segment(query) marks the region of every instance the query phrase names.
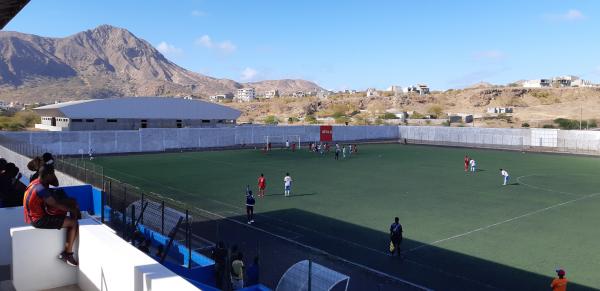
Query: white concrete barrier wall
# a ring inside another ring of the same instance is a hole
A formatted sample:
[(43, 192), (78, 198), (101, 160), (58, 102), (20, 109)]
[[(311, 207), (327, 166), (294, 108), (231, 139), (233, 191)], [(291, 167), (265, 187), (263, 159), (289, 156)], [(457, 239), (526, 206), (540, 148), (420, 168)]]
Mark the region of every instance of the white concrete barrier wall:
[(58, 230), (36, 229), (30, 226), (16, 227), (10, 230), (12, 250), (12, 263), (11, 268), (13, 285), (17, 291), (32, 291), (48, 289), (77, 284), (77, 268), (72, 267), (59, 260), (58, 256), (63, 249), (66, 237), (66, 230)]
[(92, 220), (82, 220), (80, 228), (80, 240), (78, 252), (80, 263), (77, 282), (81, 289), (86, 291), (99, 290), (169, 291), (174, 290), (199, 290), (186, 280), (180, 277), (117, 236), (107, 226), (99, 224)]
[(0, 251), (0, 265), (8, 265), (12, 264), (12, 245), (11, 240), (10, 229), (14, 227), (19, 227), (26, 226), (24, 220), (23, 207), (14, 207), (10, 208), (0, 208)]
[[(185, 279), (177, 275), (117, 236), (111, 229), (91, 219), (82, 219), (80, 225), (79, 240), (75, 249), (81, 265), (77, 268), (69, 266), (56, 258), (64, 246), (65, 236), (65, 230), (43, 230), (27, 226), (15, 227), (20, 223), (15, 223), (10, 230), (10, 237), (0, 236), (2, 246), (9, 244), (12, 248), (11, 255), (13, 283), (17, 291), (41, 290), (76, 284), (84, 291), (111, 290), (158, 291), (185, 290), (195, 291), (199, 290)], [(22, 218), (22, 209), (0, 210), (2, 221), (15, 221)], [(34, 275), (36, 280), (31, 280)]]
[[(299, 136), (302, 143), (318, 141), (320, 137), (319, 126), (239, 126), (235, 127), (209, 128), (157, 129), (144, 129), (132, 131), (31, 132), (1, 132), (4, 136), (20, 142), (34, 144), (58, 154), (87, 154), (91, 147), (98, 154), (109, 153), (154, 152), (181, 149), (221, 147), (264, 144), (268, 135), (271, 141), (280, 142), (291, 136)], [(600, 132), (592, 131), (567, 131), (551, 129), (524, 129), (432, 126), (334, 126), (333, 139), (337, 141), (383, 140), (404, 138), (425, 143), (456, 144), (505, 148), (524, 147), (555, 148), (560, 151), (600, 151)]]

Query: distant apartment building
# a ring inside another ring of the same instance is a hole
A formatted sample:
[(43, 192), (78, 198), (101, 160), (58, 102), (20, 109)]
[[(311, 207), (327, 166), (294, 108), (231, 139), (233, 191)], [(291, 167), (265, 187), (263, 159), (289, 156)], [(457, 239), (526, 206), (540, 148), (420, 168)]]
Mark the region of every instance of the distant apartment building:
[(528, 88), (542, 88), (551, 87), (552, 83), (553, 82), (549, 79), (536, 79), (532, 80), (528, 80), (523, 82), (523, 87)]
[(325, 90), (321, 90), (317, 92), (317, 97), (321, 99), (325, 99), (329, 97), (330, 96), (332, 92)]
[(306, 93), (302, 91), (297, 91), (293, 93), (292, 96), (298, 98), (306, 97)]
[(366, 91), (366, 97), (378, 96), (379, 95), (378, 91), (374, 88), (368, 88)]
[(280, 97), (279, 93), (280, 92), (276, 89), (272, 90), (269, 90), (265, 91), (264, 97), (267, 99), (270, 99)]
[(487, 113), (492, 114), (500, 114), (513, 113), (513, 111), (514, 111), (512, 107), (493, 107), (491, 108), (487, 108)]
[(552, 82), (552, 86), (555, 87), (571, 87), (572, 82), (580, 79), (576, 76), (567, 75), (565, 76), (561, 76), (553, 78)]
[(243, 89), (238, 89), (236, 93), (235, 98), (238, 102), (248, 102), (252, 101), (256, 99), (256, 92), (254, 88), (241, 88)]
[(585, 80), (581, 79), (578, 79), (571, 82), (571, 87), (594, 87), (595, 85), (590, 81)]
[(551, 79), (538, 79), (528, 80), (524, 82), (522, 86), (526, 88), (547, 88), (552, 87), (556, 88), (579, 87), (593, 87), (598, 86), (589, 81), (581, 79), (580, 77), (571, 75), (561, 76), (555, 77)]
[(214, 95), (209, 97), (209, 100), (213, 102), (219, 102), (232, 101), (234, 96), (232, 93), (225, 93), (227, 94), (222, 94)]
[(415, 93), (421, 95), (425, 95), (430, 93), (430, 91), (429, 87), (425, 84), (416, 84), (418, 85), (409, 86), (405, 88), (402, 89), (402, 92), (407, 93)]

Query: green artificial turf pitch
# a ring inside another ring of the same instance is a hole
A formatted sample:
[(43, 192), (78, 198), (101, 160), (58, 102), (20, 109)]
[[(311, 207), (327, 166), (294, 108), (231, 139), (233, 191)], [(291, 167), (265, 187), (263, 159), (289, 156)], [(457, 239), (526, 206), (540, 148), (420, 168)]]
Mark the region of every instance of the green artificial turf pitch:
[[(103, 167), (106, 175), (183, 202), (190, 207), (201, 208), (225, 216), (239, 216), (244, 213), (245, 187), (248, 183), (256, 192), (256, 179), (263, 172), (267, 180), (267, 196), (257, 201), (257, 227), (270, 230), (269, 221), (278, 221), (279, 228), (289, 226), (290, 232), (281, 235), (330, 252), (350, 260), (428, 287), (450, 286), (464, 283), (491, 289), (528, 288), (546, 290), (556, 267), (565, 268), (573, 289), (600, 288), (600, 164), (600, 159), (591, 157), (390, 144), (359, 146), (360, 153), (336, 162), (331, 153), (323, 157), (305, 150), (293, 152), (276, 149), (268, 154), (255, 150), (237, 150), (100, 157), (94, 161)], [(406, 261), (395, 260), (385, 255), (389, 243), (387, 231), (395, 216), (399, 216), (404, 228)], [(465, 173), (463, 160), (465, 153), (475, 159), (480, 170), (475, 173)], [(283, 197), (283, 178), (288, 171), (293, 179), (292, 197)], [(507, 169), (511, 177), (511, 185), (503, 186), (499, 168)]]

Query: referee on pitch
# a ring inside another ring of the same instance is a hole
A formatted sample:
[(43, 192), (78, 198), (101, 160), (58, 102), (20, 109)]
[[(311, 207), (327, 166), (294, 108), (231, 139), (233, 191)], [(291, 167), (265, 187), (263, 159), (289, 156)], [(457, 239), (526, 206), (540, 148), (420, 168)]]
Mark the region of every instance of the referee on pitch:
[(393, 247), (390, 248), (391, 255), (393, 256), (396, 251), (400, 257), (402, 256), (400, 246), (402, 242), (403, 239), (402, 234), (403, 231), (402, 226), (399, 222), (399, 218), (395, 216), (395, 221), (390, 227), (390, 235), (391, 243)]

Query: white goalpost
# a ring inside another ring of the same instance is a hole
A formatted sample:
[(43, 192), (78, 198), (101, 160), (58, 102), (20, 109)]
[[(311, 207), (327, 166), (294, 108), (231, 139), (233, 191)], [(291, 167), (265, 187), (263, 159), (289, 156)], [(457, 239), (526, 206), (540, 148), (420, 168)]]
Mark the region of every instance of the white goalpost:
[(271, 135), (267, 135), (263, 137), (267, 146), (270, 142), (272, 146), (280, 146), (280, 147), (285, 149), (286, 147), (286, 142), (288, 142), (291, 149), (293, 143), (294, 144), (296, 145), (296, 149), (300, 149), (301, 143), (301, 139), (300, 135), (283, 135), (275, 136)]

